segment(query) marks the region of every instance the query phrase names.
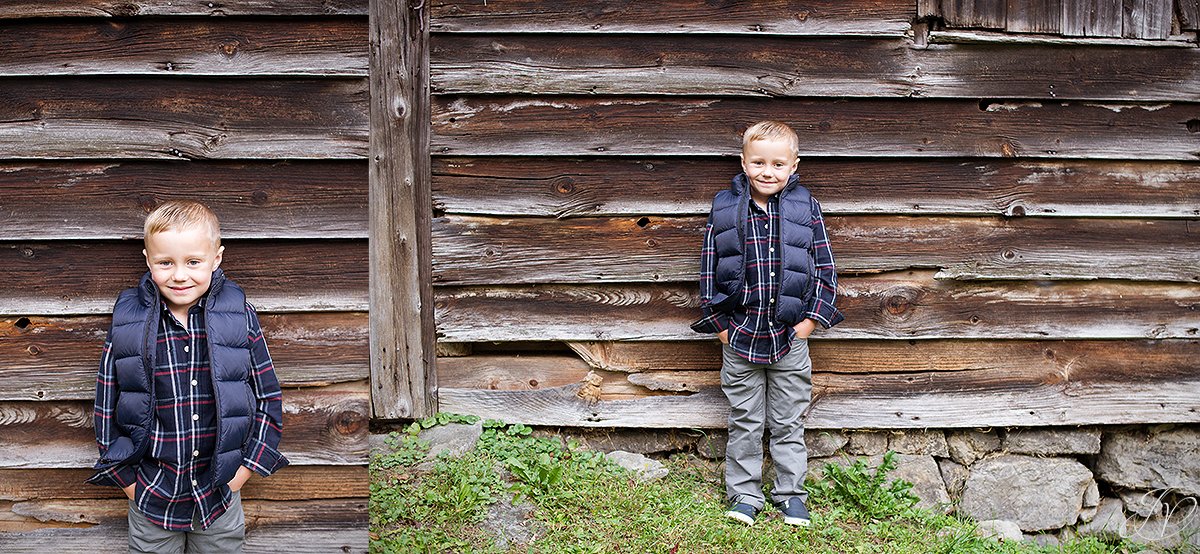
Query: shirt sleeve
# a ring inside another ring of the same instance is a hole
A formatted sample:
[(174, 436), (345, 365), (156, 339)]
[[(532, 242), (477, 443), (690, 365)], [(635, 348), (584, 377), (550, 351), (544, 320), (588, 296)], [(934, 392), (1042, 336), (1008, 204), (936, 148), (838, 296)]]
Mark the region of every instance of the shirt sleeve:
[(114, 361), (111, 354), (112, 344), (112, 331), (110, 327), (103, 349), (96, 382), (96, 390), (94, 408), (94, 425), (96, 439), (100, 456), (100, 462), (96, 464), (96, 472), (87, 482), (103, 486), (128, 487), (136, 478), (136, 469), (133, 465), (105, 463), (104, 457), (120, 435), (114, 420), (119, 390), (116, 378)]
[(262, 476), (267, 476), (288, 465), (289, 461), (278, 450), (282, 432), (282, 396), (280, 386), (273, 368), (273, 363), (266, 344), (255, 309), (247, 303), (247, 310), (249, 325), (248, 334), (253, 371), (250, 380), (250, 385), (256, 400), (256, 409), (250, 438), (243, 450), (243, 465)]
[(727, 329), (729, 315), (712, 309), (712, 300), (715, 294), (716, 255), (711, 218), (706, 226), (700, 259), (700, 304), (703, 316), (690, 326), (694, 331), (704, 333), (718, 333)]
[(845, 317), (835, 306), (837, 286), (837, 277), (834, 259), (819, 203), (814, 197), (811, 202), (813, 218), (813, 250), (815, 274), (815, 292), (806, 315), (827, 329), (842, 321)]

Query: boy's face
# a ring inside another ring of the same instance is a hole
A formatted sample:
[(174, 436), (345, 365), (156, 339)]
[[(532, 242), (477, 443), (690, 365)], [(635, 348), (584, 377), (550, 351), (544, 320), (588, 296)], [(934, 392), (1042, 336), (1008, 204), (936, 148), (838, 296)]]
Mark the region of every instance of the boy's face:
[(782, 190), (787, 184), (790, 176), (798, 167), (798, 159), (794, 150), (787, 140), (754, 140), (745, 146), (741, 157), (742, 167), (750, 181), (752, 197), (759, 203), (764, 203), (768, 198)]
[(149, 235), (145, 241), (146, 247), (143, 251), (153, 280), (171, 310), (178, 315), (186, 312), (189, 308), (197, 304), (202, 295), (209, 289), (212, 273), (220, 264), (224, 247), (216, 248), (206, 229), (200, 228), (185, 229), (171, 229)]

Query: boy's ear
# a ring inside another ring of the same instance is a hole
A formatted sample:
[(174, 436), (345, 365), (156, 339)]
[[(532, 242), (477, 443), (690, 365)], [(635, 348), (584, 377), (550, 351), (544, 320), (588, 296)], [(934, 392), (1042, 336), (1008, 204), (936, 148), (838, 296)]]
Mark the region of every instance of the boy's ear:
[(148, 254), (146, 249), (142, 250), (143, 255), (145, 258), (147, 267), (152, 269), (151, 263), (149, 259)]
[(223, 250), (224, 252), (225, 246), (219, 247), (215, 257), (213, 268), (214, 270), (219, 267), (222, 260)]

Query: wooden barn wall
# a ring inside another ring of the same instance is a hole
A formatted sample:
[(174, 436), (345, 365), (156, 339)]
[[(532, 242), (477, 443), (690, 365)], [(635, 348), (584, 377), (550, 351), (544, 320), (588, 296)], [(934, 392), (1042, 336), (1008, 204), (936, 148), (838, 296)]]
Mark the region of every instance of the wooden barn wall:
[(70, 0), (8, 3), (0, 13), (0, 471), (0, 552), (115, 552), (124, 550), (126, 505), (121, 491), (84, 484), (96, 457), (91, 417), (95, 374), (115, 295), (145, 272), (139, 237), (144, 213), (163, 200), (188, 196), (208, 203), (223, 220), (226, 272), (244, 286), (259, 311), (284, 391), (284, 437), (281, 448), (293, 464), (269, 479), (253, 478), (246, 487), (247, 552), (366, 552), (367, 442), (369, 410), (367, 331), (367, 0), (205, 2)]
[(823, 202), (841, 277), (840, 296), (846, 322), (813, 338), (815, 400), (807, 423), (813, 428), (901, 428), (1200, 422), (1200, 53), (1192, 35), (1164, 42), (953, 34), (917, 18), (916, 0), (704, 2), (446, 1), (431, 3), (433, 265), (439, 350), (437, 371), (440, 409), (550, 426), (724, 427), (726, 407), (718, 386), (719, 351), (715, 340), (687, 329), (697, 314), (698, 252), (710, 198), (736, 173), (740, 131), (756, 120), (773, 117), (793, 124), (800, 137), (802, 179)]

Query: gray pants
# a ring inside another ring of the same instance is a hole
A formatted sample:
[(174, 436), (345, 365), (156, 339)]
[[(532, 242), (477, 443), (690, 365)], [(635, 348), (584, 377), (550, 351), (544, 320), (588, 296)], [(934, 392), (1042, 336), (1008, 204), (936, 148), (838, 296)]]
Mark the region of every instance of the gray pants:
[(243, 548), (245, 523), (240, 494), (235, 492), (231, 503), (226, 512), (220, 516), (206, 529), (202, 529), (197, 511), (193, 518), (194, 529), (190, 531), (170, 531), (159, 527), (149, 522), (137, 508), (133, 501), (129, 501), (128, 517), (129, 527), (129, 554), (158, 553), (168, 554), (199, 553), (241, 554)]
[(753, 364), (737, 355), (728, 345), (722, 346), (723, 362), (721, 373), (722, 389), (730, 403), (725, 475), (727, 496), (731, 502), (741, 502), (761, 509), (765, 502), (762, 490), (763, 442), (764, 428), (770, 432), (769, 449), (777, 471), (771, 495), (776, 503), (797, 496), (807, 503), (807, 493), (803, 487), (807, 466), (807, 457), (802, 416), (811, 399), (811, 363), (806, 339), (795, 339), (791, 345), (791, 352), (772, 365)]

